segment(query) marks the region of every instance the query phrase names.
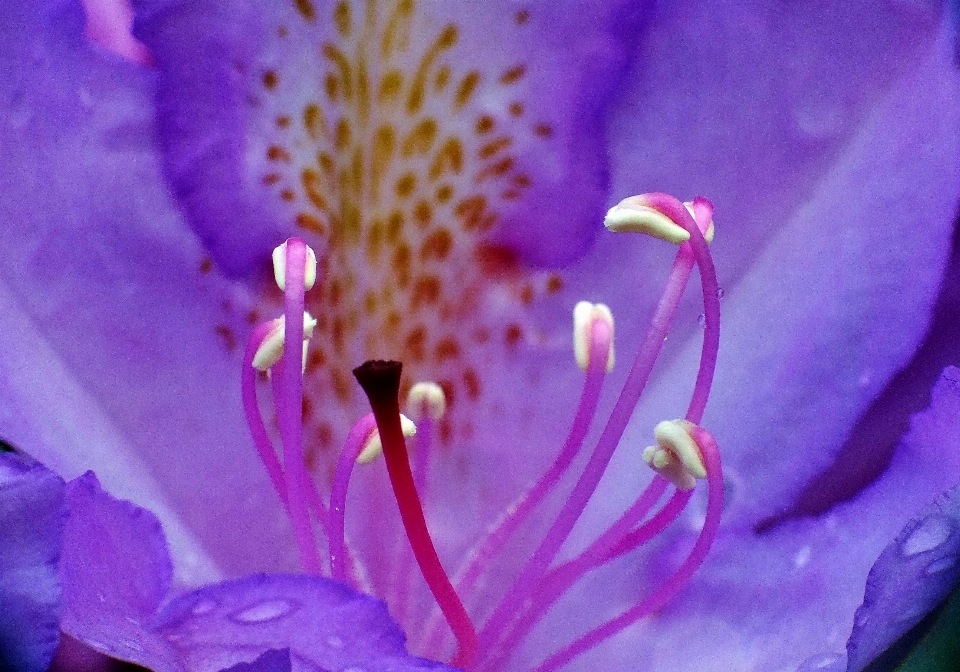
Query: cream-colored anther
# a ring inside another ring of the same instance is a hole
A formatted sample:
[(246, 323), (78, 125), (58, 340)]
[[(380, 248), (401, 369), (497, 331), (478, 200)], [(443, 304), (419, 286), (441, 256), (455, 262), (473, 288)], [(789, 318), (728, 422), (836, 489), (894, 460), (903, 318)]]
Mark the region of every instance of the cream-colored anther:
[(611, 337), (606, 368), (607, 373), (611, 372), (615, 362), (613, 341), (614, 327), (613, 317), (609, 308), (603, 304), (595, 304), (585, 301), (576, 303), (573, 313), (573, 342), (575, 359), (579, 368), (584, 372), (588, 370), (590, 353), (592, 342), (594, 320), (602, 320), (608, 324)]
[[(271, 329), (255, 354), (252, 364), (255, 368), (261, 371), (266, 371), (273, 367), (280, 359), (284, 350), (285, 331), (284, 318), (274, 319)], [(304, 317), (303, 340), (303, 362), (305, 367), (306, 361), (308, 340), (312, 337), (317, 321), (306, 311)]]
[(440, 386), (433, 382), (421, 382), (414, 384), (407, 396), (406, 403), (407, 414), (417, 422), (427, 417), (435, 421), (440, 419), (446, 412), (446, 403), (445, 394)]
[[(383, 454), (383, 447), (378, 430), (375, 428), (368, 436), (366, 441), (356, 460), (358, 464), (369, 464), (375, 460)], [(401, 428), (405, 438), (410, 438), (416, 435), (416, 424), (406, 416), (401, 414)]]
[[(642, 233), (675, 244), (681, 244), (689, 240), (690, 236), (689, 232), (660, 211), (638, 202), (638, 197), (634, 196), (623, 200), (608, 211), (604, 223), (607, 229), (616, 233)], [(714, 235), (714, 225), (712, 220), (703, 236), (708, 244), (712, 242)], [(694, 215), (693, 202), (684, 202), (685, 206), (692, 216)]]
[(648, 447), (643, 454), (644, 461), (662, 476), (671, 481), (679, 490), (689, 490), (694, 487), (696, 479), (706, 478), (707, 474), (702, 459), (700, 449), (689, 431), (693, 424), (688, 421), (681, 419), (670, 421), (663, 421), (654, 428), (654, 437), (659, 445)]
[[(285, 291), (286, 258), (287, 256), (287, 241), (274, 249), (272, 258), (275, 280), (281, 291)], [(304, 274), (304, 282), (306, 291), (312, 289), (316, 281), (317, 275), (317, 261), (315, 253), (310, 246), (306, 246), (306, 260)]]

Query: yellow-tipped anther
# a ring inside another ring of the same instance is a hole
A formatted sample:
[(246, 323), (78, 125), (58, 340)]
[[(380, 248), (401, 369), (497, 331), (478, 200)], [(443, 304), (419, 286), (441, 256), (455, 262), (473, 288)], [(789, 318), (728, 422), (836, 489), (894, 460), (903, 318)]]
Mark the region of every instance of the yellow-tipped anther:
[(679, 490), (689, 490), (694, 487), (696, 479), (703, 479), (707, 476), (700, 449), (693, 437), (690, 430), (694, 425), (687, 420), (661, 421), (654, 429), (654, 437), (659, 445), (648, 447), (643, 454), (644, 461), (662, 476), (673, 483)]
[(602, 320), (608, 324), (611, 337), (607, 358), (606, 371), (611, 372), (615, 362), (613, 341), (614, 325), (613, 317), (609, 308), (603, 304), (595, 304), (585, 301), (581, 301), (575, 307), (573, 313), (573, 342), (575, 359), (579, 368), (585, 372), (588, 368), (593, 335), (593, 325), (595, 320)]
[[(281, 291), (285, 291), (286, 260), (287, 254), (287, 243), (285, 242), (273, 250), (272, 258), (275, 280)], [(306, 262), (304, 272), (304, 282), (306, 291), (312, 289), (316, 281), (317, 275), (317, 261), (315, 253), (310, 246), (306, 246)]]
[[(383, 454), (383, 447), (378, 430), (375, 427), (368, 436), (366, 441), (356, 460), (358, 464), (369, 464), (375, 460)], [(405, 415), (400, 414), (401, 426), (405, 438), (410, 438), (416, 435), (416, 424)]]
[(435, 421), (441, 419), (446, 410), (446, 402), (445, 395), (441, 387), (433, 382), (419, 382), (413, 386), (407, 396), (406, 405), (407, 414), (417, 422), (427, 417)]
[[(283, 318), (273, 319), (273, 326), (254, 356), (252, 364), (255, 368), (261, 371), (266, 371), (273, 367), (281, 358), (284, 350), (285, 328)], [(308, 341), (312, 337), (317, 321), (306, 311), (304, 315), (303, 340), (303, 361), (305, 367)]]

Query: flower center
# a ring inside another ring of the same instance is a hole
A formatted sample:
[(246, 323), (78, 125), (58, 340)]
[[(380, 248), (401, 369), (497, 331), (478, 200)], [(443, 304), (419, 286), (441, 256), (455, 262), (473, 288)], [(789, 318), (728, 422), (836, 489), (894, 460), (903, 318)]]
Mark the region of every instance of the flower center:
[[(410, 387), (406, 407), (419, 426), (400, 415), (401, 364), (395, 361), (371, 360), (353, 370), (373, 412), (358, 421), (348, 435), (326, 500), (306, 469), (302, 440), (303, 373), (308, 357), (306, 344), (313, 332), (313, 318), (304, 311), (304, 292), (315, 281), (315, 262), (304, 241), (292, 238), (274, 254), (277, 281), (284, 293), (284, 318), (257, 327), (248, 344), (243, 373), (243, 400), (254, 442), (291, 521), (303, 568), (307, 573), (324, 573), (313, 523), (325, 534), (331, 576), (373, 593), (362, 556), (353, 549), (345, 532), (346, 494), (355, 462), (371, 462), (382, 452), (411, 553), (457, 645), (451, 664), (467, 669), (488, 672), (504, 669), (530, 633), (563, 595), (587, 574), (632, 551), (662, 533), (684, 510), (699, 479), (707, 480), (708, 502), (705, 521), (689, 555), (664, 583), (639, 602), (549, 656), (535, 667), (536, 672), (552, 672), (669, 602), (702, 563), (717, 532), (722, 505), (723, 483), (718, 450), (712, 436), (699, 426), (710, 392), (719, 339), (718, 289), (706, 239), (712, 236), (712, 204), (700, 198), (686, 205), (665, 194), (647, 194), (625, 200), (608, 214), (607, 225), (613, 231), (640, 231), (680, 244), (667, 284), (616, 404), (571, 491), (567, 494), (545, 535), (493, 604), (483, 604), (493, 566), (510, 558), (509, 543), (558, 488), (581, 451), (595, 416), (605, 377), (614, 365), (612, 315), (607, 307), (582, 302), (574, 309), (574, 350), (577, 363), (586, 374), (579, 404), (565, 443), (545, 473), (512, 505), (469, 552), (452, 581), (439, 560), (420, 502), (429, 490), (429, 464), (440, 457), (430, 450), (435, 424), (444, 415), (444, 391), (431, 382)], [(650, 375), (694, 266), (698, 266), (704, 297), (704, 342), (695, 387), (684, 419), (659, 423), (653, 432), (657, 445), (647, 449), (642, 457), (657, 473), (649, 485), (617, 520), (574, 558), (557, 564), (561, 549), (597, 489)], [(283, 463), (272, 444), (260, 410), (255, 367), (270, 372)], [(397, 584), (386, 597), (391, 610), (403, 617), (409, 610), (409, 562), (397, 558)], [(443, 624), (437, 616), (427, 620), (421, 644), (432, 658), (445, 648)], [(416, 464), (411, 468), (405, 440), (416, 434)], [(672, 483), (675, 491), (658, 511), (651, 513)]]

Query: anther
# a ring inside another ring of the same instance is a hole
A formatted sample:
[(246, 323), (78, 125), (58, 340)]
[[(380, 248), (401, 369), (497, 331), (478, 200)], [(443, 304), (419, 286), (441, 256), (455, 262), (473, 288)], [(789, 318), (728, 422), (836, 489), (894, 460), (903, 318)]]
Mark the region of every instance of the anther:
[[(285, 334), (284, 318), (280, 317), (272, 321), (272, 327), (257, 350), (252, 362), (253, 367), (261, 371), (267, 371), (275, 365), (280, 359), (284, 350)], [(306, 360), (308, 342), (312, 335), (318, 321), (305, 311), (304, 315), (303, 338), (303, 349), (304, 367)]]
[(442, 388), (434, 382), (419, 382), (414, 385), (408, 393), (405, 406), (408, 415), (417, 421), (428, 418), (435, 421), (441, 419), (446, 411), (446, 399)]
[[(627, 197), (608, 211), (604, 221), (605, 228), (616, 233), (643, 233), (674, 244), (681, 244), (689, 240), (689, 232), (666, 215), (650, 205), (643, 195)], [(708, 243), (712, 242), (714, 234), (714, 226), (711, 220), (703, 236)], [(695, 215), (695, 202), (684, 202), (685, 206), (691, 215)]]
[[(383, 446), (378, 429), (375, 426), (368, 436), (356, 460), (358, 464), (368, 464), (380, 457), (383, 453)], [(416, 435), (417, 429), (415, 423), (405, 415), (401, 414), (400, 417), (402, 430), (404, 438), (410, 438)]]
[(694, 487), (696, 479), (707, 478), (707, 473), (703, 461), (701, 449), (693, 437), (695, 425), (687, 420), (661, 421), (654, 429), (654, 437), (659, 445), (648, 447), (643, 454), (644, 461), (662, 476), (671, 482), (680, 490), (689, 490)]
[(609, 327), (611, 337), (606, 366), (606, 373), (612, 372), (615, 360), (612, 335), (614, 328), (613, 316), (609, 308), (603, 304), (595, 304), (585, 301), (576, 303), (573, 313), (573, 342), (575, 358), (579, 368), (584, 372), (588, 370), (591, 345), (593, 334), (593, 325), (595, 320), (603, 320)]
[[(273, 249), (272, 257), (275, 280), (281, 291), (285, 291), (286, 261), (287, 241)], [(306, 255), (304, 275), (304, 282), (306, 291), (312, 289), (316, 281), (317, 275), (317, 261), (315, 253), (310, 246), (305, 246), (306, 250)]]

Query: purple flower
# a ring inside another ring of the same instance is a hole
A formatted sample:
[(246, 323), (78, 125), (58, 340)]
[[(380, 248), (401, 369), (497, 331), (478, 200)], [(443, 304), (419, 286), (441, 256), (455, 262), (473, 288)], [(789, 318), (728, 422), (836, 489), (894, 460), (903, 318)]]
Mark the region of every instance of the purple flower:
[[(0, 352), (0, 433), (70, 479), (93, 467), (112, 493), (147, 507), (164, 521), (181, 590), (227, 576), (292, 570), (298, 550), (281, 506), (246, 434), (237, 387), (242, 342), (254, 324), (282, 312), (263, 265), (270, 247), (297, 231), (321, 256), (321, 282), (307, 306), (317, 319), (302, 411), (307, 464), (325, 493), (346, 431), (368, 410), (348, 372), (367, 357), (401, 358), (414, 380), (435, 380), (451, 406), (438, 425), (426, 513), (444, 563), (453, 566), (504, 507), (549, 464), (570, 425), (581, 377), (569, 357), (569, 308), (582, 298), (606, 302), (617, 318), (618, 359), (632, 358), (668, 267), (662, 241), (614, 241), (596, 233), (605, 208), (624, 195), (657, 190), (708, 195), (716, 206), (717, 238), (712, 247), (723, 289), (724, 332), (713, 391), (703, 423), (719, 442), (727, 481), (722, 528), (705, 565), (667, 607), (576, 662), (585, 669), (791, 669), (813, 656), (843, 651), (870, 568), (899, 531), (939, 493), (957, 482), (960, 464), (937, 446), (955, 439), (951, 369), (885, 471), (883, 440), (895, 445), (898, 430), (855, 441), (876, 425), (857, 424), (875, 399), (915, 409), (890, 383), (923, 341), (947, 261), (960, 184), (960, 148), (953, 133), (960, 108), (949, 26), (942, 9), (846, 3), (840, 8), (699, 4), (589, 3), (472, 6), (394, 3), (140, 2), (134, 29), (157, 65), (154, 71), (93, 48), (82, 38), (83, 14), (73, 1), (51, 1), (3, 9), (0, 83), (3, 215), (0, 308), (8, 338)], [(518, 669), (531, 667), (587, 629), (641, 601), (678, 566), (692, 543), (705, 504), (696, 496), (682, 519), (644, 550), (602, 568), (566, 594), (510, 661)], [(875, 566), (862, 612), (908, 614), (877, 639), (860, 623), (849, 653), (855, 667), (911, 626), (955, 584), (955, 496), (908, 526)], [(681, 303), (656, 374), (607, 473), (566, 548), (572, 556), (632, 504), (649, 480), (638, 455), (657, 421), (683, 413), (702, 341), (695, 303)], [(346, 529), (378, 592), (400, 606), (416, 652), (439, 658), (412, 629), (430, 609), (425, 588), (393, 579), (409, 562), (381, 468), (357, 469)], [(507, 586), (520, 567), (504, 563), (491, 572), (490, 591)], [(481, 591), (470, 606), (481, 620), (498, 597)], [(923, 590), (887, 589), (890, 575), (916, 578)], [(606, 385), (618, 390), (629, 366), (617, 366)], [(881, 477), (860, 492), (864, 462)], [(898, 601), (905, 593), (923, 596), (909, 610)], [(515, 552), (531, 551), (534, 540), (518, 539)], [(143, 613), (156, 611), (161, 590)]]

